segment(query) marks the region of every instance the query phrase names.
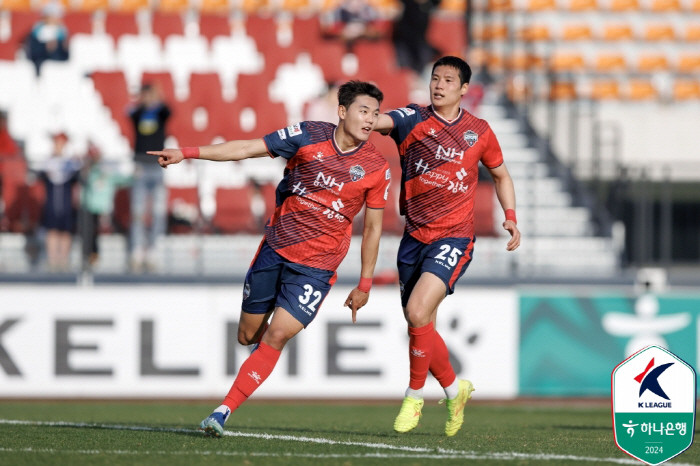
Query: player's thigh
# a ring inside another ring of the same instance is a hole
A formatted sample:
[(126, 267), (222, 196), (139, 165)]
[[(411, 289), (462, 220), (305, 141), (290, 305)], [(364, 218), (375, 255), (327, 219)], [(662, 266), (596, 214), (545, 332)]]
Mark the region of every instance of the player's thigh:
[(333, 272), (302, 266), (298, 264), (287, 263), (280, 279), (280, 289), (275, 303), (275, 307), (282, 307), (306, 328), (314, 320), (331, 288), (330, 282)]
[(281, 351), (289, 340), (304, 329), (304, 324), (299, 321), (295, 316), (282, 307), (276, 307), (268, 329), (263, 336), (262, 342), (276, 349)]
[(434, 320), (437, 309), (439, 305), (446, 296), (446, 287), (444, 281), (439, 277), (429, 272), (423, 272), (413, 289), (407, 304), (404, 308), (405, 316), (410, 325), (414, 327), (426, 325), (430, 322)]
[(415, 286), (421, 274), (421, 266), (423, 254), (423, 250), (426, 245), (419, 242), (406, 234), (402, 239), (399, 248), (397, 258), (397, 265), (399, 281), (402, 307), (406, 307)]

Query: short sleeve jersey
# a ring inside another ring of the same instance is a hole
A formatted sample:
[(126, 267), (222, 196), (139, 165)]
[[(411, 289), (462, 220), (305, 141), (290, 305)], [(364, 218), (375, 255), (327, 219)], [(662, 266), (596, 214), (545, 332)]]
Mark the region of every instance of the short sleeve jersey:
[(347, 253), (350, 243), (352, 231), (352, 220), (366, 202), (368, 208), (381, 209), (385, 206), (391, 174), (387, 162), (371, 143), (365, 141), (352, 151), (342, 152), (336, 144), (334, 137), (336, 126), (330, 123), (310, 121), (296, 124), (266, 135), (263, 139), (271, 156), (287, 158), (284, 176), (276, 191), (276, 209), (266, 226), (265, 239), (276, 252), (292, 262), (321, 269), (335, 271)]
[(503, 156), (497, 139), (487, 122), (474, 116), (462, 109), (456, 119), (448, 121), (436, 114), (430, 106), (424, 107), (413, 104), (387, 113), (393, 119), (393, 127), (390, 134), (398, 146), (402, 171), (400, 204), (401, 212), (406, 218), (406, 232), (416, 239), (427, 244), (439, 239), (450, 237), (474, 237), (474, 199), (478, 178), (478, 164), (480, 160), (487, 168), (495, 168), (503, 164)]

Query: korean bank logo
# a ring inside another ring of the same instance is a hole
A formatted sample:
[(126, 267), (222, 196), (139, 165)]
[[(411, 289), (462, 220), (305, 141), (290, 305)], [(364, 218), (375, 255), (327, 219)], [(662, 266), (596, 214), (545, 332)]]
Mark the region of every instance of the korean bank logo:
[(652, 345), (644, 348), (628, 357), (612, 371), (612, 393), (613, 429), (617, 446), (626, 453), (644, 463), (651, 465), (658, 465), (678, 455), (690, 447), (693, 439), (696, 403), (696, 375), (694, 369), (677, 356), (664, 347)]

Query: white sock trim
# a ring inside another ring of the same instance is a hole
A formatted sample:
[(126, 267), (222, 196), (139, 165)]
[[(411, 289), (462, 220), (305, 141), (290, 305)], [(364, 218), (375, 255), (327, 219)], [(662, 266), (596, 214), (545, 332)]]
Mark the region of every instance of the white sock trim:
[(459, 380), (455, 378), (455, 381), (450, 385), (444, 388), (445, 393), (447, 398), (449, 399), (453, 399), (457, 397), (459, 393)]
[(411, 389), (410, 387), (406, 389), (405, 396), (407, 397), (411, 397), (419, 400), (423, 399), (423, 388), (417, 389), (418, 390)]
[(229, 416), (231, 412), (231, 410), (225, 405), (221, 405), (215, 409), (214, 412), (223, 414), (224, 419), (224, 423), (226, 421)]

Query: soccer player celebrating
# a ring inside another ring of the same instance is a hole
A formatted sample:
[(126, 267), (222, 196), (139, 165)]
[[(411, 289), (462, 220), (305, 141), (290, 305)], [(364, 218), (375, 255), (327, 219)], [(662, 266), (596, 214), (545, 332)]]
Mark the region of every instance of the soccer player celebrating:
[(207, 435), (221, 437), (226, 420), (271, 374), (286, 343), (313, 320), (336, 278), (336, 269), (347, 253), (351, 238), (353, 217), (367, 204), (361, 251), (361, 277), (358, 286), (351, 291), (344, 305), (351, 308), (354, 323), (357, 311), (367, 303), (378, 252), (383, 213), (390, 181), (388, 163), (368, 140), (378, 120), (383, 93), (372, 84), (351, 80), (338, 89), (338, 124), (309, 121), (278, 130), (259, 139), (230, 141), (221, 144), (148, 152), (159, 157), (159, 164), (165, 168), (186, 158), (197, 158), (215, 161), (230, 161), (263, 156), (284, 157), (287, 161), (284, 176), (277, 189), (277, 207), (266, 225), (264, 237), (245, 278), (242, 307), (238, 330), (238, 341), (244, 345), (257, 345), (241, 367), (233, 385), (220, 406), (199, 425)]
[(456, 435), (463, 422), (463, 410), (474, 388), (469, 380), (457, 380), (449, 359), (449, 353), (444, 341), (434, 328), (439, 305), (446, 296), (453, 293), (455, 284), (470, 264), (474, 245), (474, 196), (478, 179), (478, 161), (486, 166), (494, 180), (498, 199), (505, 212), (503, 227), (512, 235), (506, 249), (513, 252), (520, 244), (520, 233), (516, 225), (514, 185), (505, 165), (497, 139), (486, 121), (479, 119), (460, 108), (460, 101), (467, 91), (472, 71), (466, 62), (457, 57), (447, 56), (438, 60), (433, 67), (430, 85), (431, 106), (423, 107), (412, 104), (380, 116), (375, 131), (390, 135), (398, 146), (402, 171), (400, 209), (406, 220), (405, 232), (399, 248), (397, 261), (404, 314), (408, 324), (410, 375), (409, 387), (393, 428), (398, 432), (407, 432), (417, 427), (423, 405), (423, 388), (429, 371), (445, 389), (448, 413), (445, 431), (448, 436)]

